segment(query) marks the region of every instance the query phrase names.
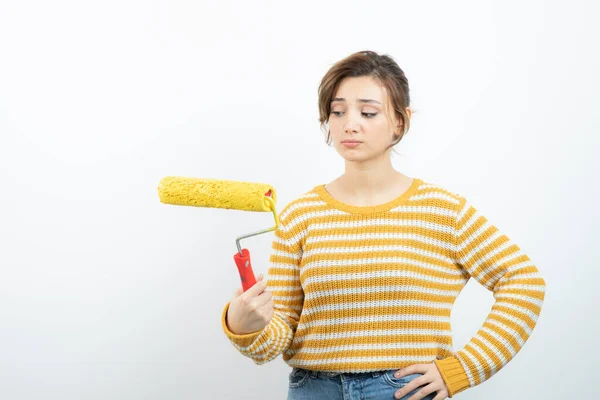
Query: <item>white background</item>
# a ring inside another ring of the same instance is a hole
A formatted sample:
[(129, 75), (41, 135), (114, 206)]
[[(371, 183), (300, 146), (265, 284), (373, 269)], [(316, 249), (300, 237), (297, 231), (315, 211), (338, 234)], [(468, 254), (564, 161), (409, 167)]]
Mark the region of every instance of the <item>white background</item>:
[[(393, 163), (398, 170), (464, 195), (533, 259), (548, 284), (545, 306), (532, 336), (518, 355), (490, 380), (457, 396), (462, 399), (528, 399), (593, 398), (597, 393), (598, 329), (598, 197), (599, 96), (598, 7), (595, 2), (577, 1), (296, 2), (100, 1), (0, 1), (0, 399), (285, 399), (290, 368), (279, 358), (261, 367), (239, 354), (227, 340), (220, 327), (221, 311), (240, 281), (233, 260), (236, 236), (272, 226), (270, 214), (161, 205), (156, 188), (162, 176), (176, 175), (271, 183), (278, 191), (278, 209), (319, 183), (328, 183), (343, 172), (343, 159), (325, 143), (317, 121), (317, 86), (334, 62), (356, 51), (368, 49), (391, 55), (408, 74), (414, 114), (410, 131), (398, 147)], [(451, 313), (456, 350), (465, 344), (482, 324), (493, 302), (493, 295), (471, 279)], [(267, 273), (271, 233), (244, 242), (251, 249), (255, 271)]]

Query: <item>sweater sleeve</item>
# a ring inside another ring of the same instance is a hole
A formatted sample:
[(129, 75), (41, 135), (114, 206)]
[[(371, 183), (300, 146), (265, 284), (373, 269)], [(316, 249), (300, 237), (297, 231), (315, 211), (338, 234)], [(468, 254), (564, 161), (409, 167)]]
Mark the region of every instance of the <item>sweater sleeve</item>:
[(273, 293), (274, 313), (272, 319), (264, 329), (252, 333), (239, 335), (231, 332), (226, 323), (226, 318), (230, 303), (229, 301), (223, 309), (221, 320), (222, 327), (227, 337), (236, 349), (243, 355), (250, 358), (258, 365), (263, 364), (274, 359), (290, 347), (297, 327), (304, 300), (304, 296), (299, 277), (299, 267), (302, 255), (298, 229), (289, 229), (285, 209), (281, 215), (279, 228), (275, 232), (270, 258), (266, 289)]
[(546, 285), (538, 270), (527, 255), (521, 252), (520, 248), (476, 210), (464, 197), (459, 196), (460, 201), (457, 207), (454, 233), (455, 241), (455, 262), (463, 268), (484, 287), (493, 292), (495, 300), (490, 312), (482, 326), (464, 347), (449, 357), (435, 362), (449, 390), (450, 397), (470, 387), (474, 387), (488, 379), (509, 362), (519, 351), (530, 336), (540, 314), (544, 298)]

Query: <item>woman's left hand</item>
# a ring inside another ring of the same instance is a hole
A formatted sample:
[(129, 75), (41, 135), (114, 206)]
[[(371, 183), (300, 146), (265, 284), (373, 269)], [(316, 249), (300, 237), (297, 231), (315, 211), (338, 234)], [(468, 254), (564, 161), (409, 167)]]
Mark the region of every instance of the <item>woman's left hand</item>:
[(419, 387), (422, 388), (407, 400), (419, 400), (436, 391), (437, 393), (433, 400), (442, 400), (447, 398), (449, 393), (444, 381), (435, 363), (430, 364), (417, 364), (406, 367), (399, 370), (395, 373), (395, 377), (399, 378), (405, 376), (417, 373), (424, 374), (421, 376), (414, 379), (401, 389), (395, 393), (395, 398), (399, 399), (411, 392)]

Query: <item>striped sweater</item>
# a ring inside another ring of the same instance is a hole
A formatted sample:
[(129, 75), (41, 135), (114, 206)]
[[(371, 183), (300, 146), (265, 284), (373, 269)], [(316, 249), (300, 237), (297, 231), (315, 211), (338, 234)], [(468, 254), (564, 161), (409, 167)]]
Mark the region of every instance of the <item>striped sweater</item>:
[[(327, 192), (324, 185), (316, 186), (284, 207), (280, 215), (280, 228), (275, 231), (267, 279), (267, 290), (272, 291), (275, 308), (274, 317), (262, 331), (239, 335), (230, 332), (225, 322), (229, 303), (223, 309), (221, 323), (226, 336), (241, 353), (260, 365), (281, 355), (289, 366), (313, 370), (351, 373), (402, 368), (413, 364), (435, 362), (452, 396), (491, 377), (514, 357), (531, 334), (541, 310), (545, 292), (545, 282), (528, 256), (462, 196), (415, 177), (410, 188), (393, 201), (374, 207), (353, 206), (340, 202)], [(470, 277), (494, 293), (495, 303), (480, 329), (461, 350), (453, 351), (450, 316), (453, 304)]]

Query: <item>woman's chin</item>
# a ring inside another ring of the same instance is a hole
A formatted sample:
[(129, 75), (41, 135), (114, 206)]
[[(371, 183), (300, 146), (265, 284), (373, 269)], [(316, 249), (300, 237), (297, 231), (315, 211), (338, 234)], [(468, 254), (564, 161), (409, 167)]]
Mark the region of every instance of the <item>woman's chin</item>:
[(338, 150), (338, 154), (347, 162), (363, 162), (376, 160), (381, 159), (385, 159), (386, 153), (378, 154), (371, 152), (350, 150), (344, 149), (340, 149), (342, 150)]
[(345, 161), (350, 162), (362, 162), (370, 159), (369, 155), (364, 153), (344, 151), (338, 153), (340, 154), (340, 155)]

